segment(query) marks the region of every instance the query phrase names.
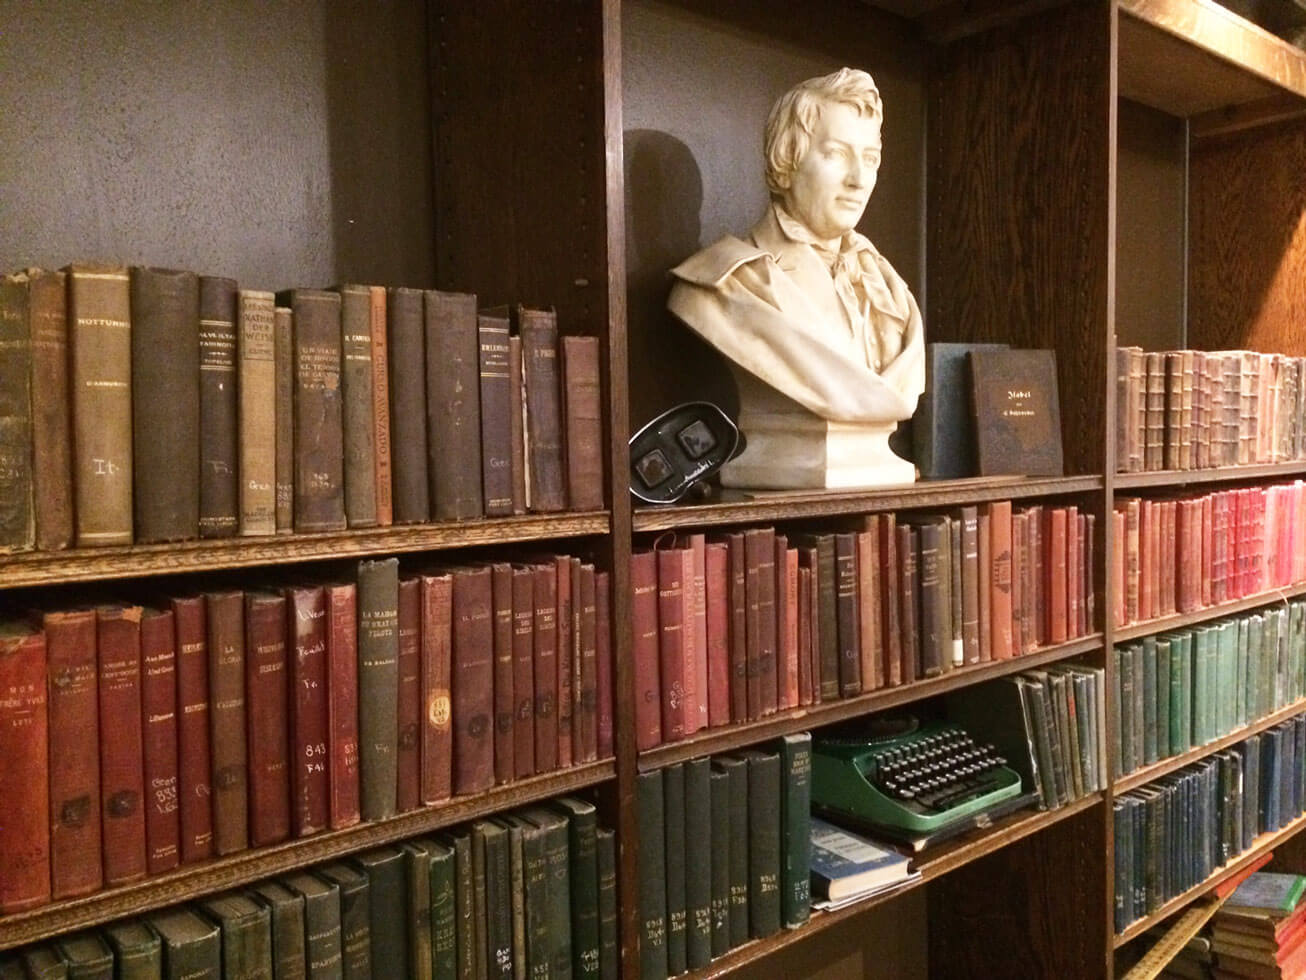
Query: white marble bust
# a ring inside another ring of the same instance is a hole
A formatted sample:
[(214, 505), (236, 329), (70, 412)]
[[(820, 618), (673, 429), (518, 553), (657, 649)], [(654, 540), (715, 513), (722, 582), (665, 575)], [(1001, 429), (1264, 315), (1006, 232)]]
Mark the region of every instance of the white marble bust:
[(898, 421), (910, 418), (924, 386), (923, 328), (918, 307), (906, 284), (868, 240), (855, 230), (875, 185), (880, 160), (882, 108), (878, 91), (867, 72), (844, 68), (830, 75), (804, 81), (776, 101), (765, 127), (766, 178), (771, 197), (769, 208), (745, 238), (726, 237), (677, 266), (668, 308), (728, 358), (740, 389), (740, 423), (749, 447), (722, 472), (726, 486), (788, 488), (868, 486), (912, 482), (915, 468), (889, 451), (888, 440)]

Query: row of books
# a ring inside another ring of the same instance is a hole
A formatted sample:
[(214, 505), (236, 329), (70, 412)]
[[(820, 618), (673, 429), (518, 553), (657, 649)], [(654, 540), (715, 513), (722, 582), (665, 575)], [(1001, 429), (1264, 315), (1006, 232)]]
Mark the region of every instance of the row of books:
[(561, 336), (552, 308), (480, 309), (473, 294), (361, 285), (273, 292), (241, 288), (231, 279), (157, 268), (75, 265), (60, 271), (29, 270), (0, 279), (0, 498), (0, 550), (46, 549), (344, 529), (540, 512), (600, 509), (603, 504), (599, 339)]
[(1220, 978), (1265, 977), (1299, 978), (1306, 975), (1306, 905), (1301, 901), (1306, 889), (1306, 877), (1296, 872), (1255, 872), (1244, 881), (1212, 918), (1208, 932), (1215, 976)]
[(598, 826), (595, 806), (578, 798), (563, 798), (428, 837), (370, 851), (149, 915), (62, 937), (0, 958), (0, 980), (218, 980), (222, 978), (348, 978), (352, 980), (452, 980), (456, 977), (566, 977), (617, 980), (618, 962), (614, 833)]
[(835, 700), (942, 674), (955, 668), (1010, 657), (1087, 634), (1094, 623), (1093, 549), (1094, 515), (1080, 513), (1075, 506), (1013, 508), (1011, 501), (999, 501), (943, 514), (900, 519), (894, 514), (867, 515), (856, 531), (784, 534), (772, 528), (755, 528), (714, 537), (698, 534), (632, 554), (631, 575), (638, 746), (641, 750), (686, 737), (704, 728), (757, 719), (784, 709)]
[(1206, 352), (1191, 350), (1147, 352), (1137, 347), (1119, 347), (1116, 353), (1117, 390), (1116, 443), (1117, 471), (1126, 472), (1199, 469), (1226, 466), (1283, 462), (1306, 458), (1306, 358), (1239, 350)]
[(1112, 518), (1114, 623), (1121, 626), (1199, 609), (1306, 582), (1306, 483), (1298, 482), (1234, 489), (1165, 499), (1117, 498)]
[(707, 966), (713, 959), (746, 942), (804, 924), (810, 916), (811, 735), (805, 732), (783, 737), (772, 745), (724, 756), (698, 759), (639, 774), (636, 791), (639, 850), (638, 875), (640, 911), (640, 977), (652, 980)]
[(1116, 692), (1111, 715), (1113, 767), (1118, 776), (1219, 739), (1306, 696), (1306, 601), (1296, 600), (1237, 617), (1154, 636), (1114, 648)]
[(400, 574), (397, 558), (359, 562), (356, 580), (278, 584), (151, 597), (148, 605), (123, 604), (43, 612), (36, 622), (10, 621), (0, 633), (0, 792), (13, 815), (0, 825), (0, 911), (14, 911), (140, 879), (185, 864), (357, 824), (613, 754), (608, 576), (574, 557), (550, 556), (515, 565), (503, 562), (428, 568)]
[(1306, 795), (1306, 715), (1300, 715), (1115, 799), (1113, 803), (1115, 926), (1117, 932), (1210, 876), (1215, 870), (1249, 848), (1259, 834), (1276, 831), (1303, 813)]

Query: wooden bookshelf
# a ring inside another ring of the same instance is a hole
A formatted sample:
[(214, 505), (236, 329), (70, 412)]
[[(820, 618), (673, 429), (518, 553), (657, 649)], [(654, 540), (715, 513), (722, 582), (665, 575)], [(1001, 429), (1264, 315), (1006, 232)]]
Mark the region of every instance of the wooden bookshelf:
[(1116, 474), (1111, 478), (1116, 490), (1155, 487), (1177, 487), (1216, 483), (1248, 483), (1261, 481), (1298, 479), (1306, 472), (1306, 459), (1279, 463), (1220, 467), (1196, 470), (1170, 470)]
[(1306, 584), (1299, 584), (1294, 586), (1270, 591), (1228, 602), (1218, 604), (1188, 613), (1182, 613), (1115, 628), (1112, 632), (1113, 643), (1117, 644), (1153, 634), (1180, 629), (1265, 606), (1282, 602), (1306, 594)]

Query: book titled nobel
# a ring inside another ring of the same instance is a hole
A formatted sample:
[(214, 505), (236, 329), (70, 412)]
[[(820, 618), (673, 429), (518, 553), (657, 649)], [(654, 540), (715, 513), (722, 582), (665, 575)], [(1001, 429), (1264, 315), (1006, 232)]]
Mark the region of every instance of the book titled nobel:
[(977, 440), (978, 475), (1060, 476), (1064, 473), (1055, 353), (1050, 350), (976, 350), (969, 354), (972, 383), (972, 402)]
[(811, 820), (811, 851), (810, 856), (812, 897), (814, 901), (835, 903), (901, 882), (909, 877), (909, 859), (893, 850), (813, 816)]

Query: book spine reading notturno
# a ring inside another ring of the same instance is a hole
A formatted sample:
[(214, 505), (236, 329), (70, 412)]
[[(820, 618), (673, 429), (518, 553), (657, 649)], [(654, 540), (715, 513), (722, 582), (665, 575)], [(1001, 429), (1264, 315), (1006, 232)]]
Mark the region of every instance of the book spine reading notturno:
[(428, 439), (428, 473), (432, 518), (456, 521), (484, 515), (482, 493), (481, 430), (478, 375), (479, 349), (475, 295), (428, 290), (425, 294), (426, 411)]
[[(0, 824), (0, 860), (5, 870), (0, 879), (0, 911), (6, 914), (42, 905), (51, 899), (50, 857), (48, 728), (46, 681), (47, 657), (45, 636), (39, 630), (18, 623), (0, 625), (0, 688), (6, 692), (0, 711), (0, 792), (11, 812)], [(144, 871), (144, 835), (142, 826), (140, 871)], [(98, 852), (85, 856), (98, 861)]]
[(358, 568), (357, 602), (358, 610), (358, 684), (361, 813), (363, 821), (383, 819), (395, 814), (397, 779), (398, 612), (398, 559), (360, 561)]
[(199, 279), (200, 307), (199, 358), (200, 384), (200, 490), (199, 528), (201, 537), (224, 537), (237, 535), (239, 520), (238, 396), (236, 367), (237, 345), (237, 284), (233, 279), (202, 275)]
[(30, 270), (28, 282), (28, 318), (30, 323), (33, 486), (36, 548), (54, 550), (69, 547), (73, 538), (73, 483), (69, 375), (69, 337), (65, 272)]

